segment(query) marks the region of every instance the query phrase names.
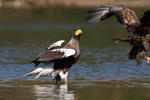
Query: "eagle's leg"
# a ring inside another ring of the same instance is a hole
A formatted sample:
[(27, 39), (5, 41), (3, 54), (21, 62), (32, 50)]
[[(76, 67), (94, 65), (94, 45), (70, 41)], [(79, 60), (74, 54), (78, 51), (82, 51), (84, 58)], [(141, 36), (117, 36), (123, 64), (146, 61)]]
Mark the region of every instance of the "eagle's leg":
[(146, 50), (141, 51), (144, 53), (144, 57), (147, 61), (147, 64), (150, 64), (150, 57), (147, 57), (146, 54), (147, 49), (148, 51), (149, 43), (149, 39), (150, 41), (149, 35), (145, 37), (143, 43), (144, 49)]
[(147, 60), (147, 64), (150, 64), (150, 57), (148, 57), (147, 58), (146, 53), (143, 49), (139, 54), (139, 57), (142, 58), (143, 58)]
[(68, 85), (68, 80), (66, 79), (64, 79), (64, 84), (67, 85)]
[(142, 62), (138, 59), (136, 59), (136, 65), (140, 65), (141, 63)]
[(59, 76), (60, 76), (63, 81), (64, 79), (64, 84), (67, 85), (68, 85), (68, 80), (67, 79), (68, 75), (68, 71), (64, 73), (62, 70), (59, 74)]
[(68, 74), (68, 70), (65, 74), (64, 81), (65, 85), (68, 85), (68, 78), (67, 80)]
[(64, 83), (66, 85), (68, 85), (68, 78), (67, 80), (68, 74), (68, 70), (65, 74)]
[(60, 85), (60, 79), (61, 81), (59, 74), (56, 78), (56, 83), (59, 87)]

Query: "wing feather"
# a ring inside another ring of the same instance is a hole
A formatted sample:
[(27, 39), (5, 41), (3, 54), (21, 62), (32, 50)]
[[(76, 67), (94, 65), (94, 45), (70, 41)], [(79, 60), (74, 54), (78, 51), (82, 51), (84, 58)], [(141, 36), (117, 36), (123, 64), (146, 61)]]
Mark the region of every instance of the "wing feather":
[(66, 41), (62, 40), (60, 40), (56, 42), (49, 46), (48, 49), (52, 49), (57, 47), (61, 47), (61, 45)]
[(44, 62), (49, 62), (55, 60), (66, 58), (71, 56), (75, 54), (75, 50), (73, 49), (61, 48), (57, 49), (59, 48), (55, 49), (50, 50), (52, 49), (47, 49), (40, 54), (37, 58), (34, 58), (36, 59), (31, 62), (36, 64), (35, 65), (36, 67), (39, 63)]
[(75, 54), (75, 50), (74, 49), (69, 49), (63, 48), (59, 49), (55, 49), (51, 51), (63, 53), (64, 55), (61, 57), (67, 57), (71, 56)]
[(141, 23), (146, 24), (150, 24), (150, 10), (146, 11), (145, 11), (143, 16), (140, 20)]
[(54, 60), (54, 57), (57, 58), (62, 55), (64, 55), (62, 53), (58, 54), (58, 52), (56, 55), (54, 51), (52, 54), (51, 50), (58, 48), (61, 48), (63, 43), (66, 42), (64, 40), (60, 40), (52, 44), (39, 55), (39, 56), (34, 59), (31, 63), (35, 63), (35, 66), (39, 65), (41, 62), (41, 61), (45, 61), (46, 62), (48, 57), (52, 57)]
[(88, 17), (88, 21), (91, 23), (99, 23), (104, 20), (112, 16), (112, 15), (116, 15), (117, 19), (119, 22), (119, 23), (123, 25), (123, 27), (128, 28), (126, 29), (130, 32), (133, 32), (135, 27), (139, 26), (140, 22), (136, 16), (135, 12), (132, 10), (124, 6), (123, 6), (107, 5), (105, 6), (101, 6), (93, 10), (92, 10), (88, 12), (93, 12), (93, 15), (92, 15)]
[(145, 35), (150, 33), (150, 10), (149, 10), (145, 12), (143, 16), (140, 20), (141, 24), (140, 23), (140, 27), (138, 27), (136, 33), (138, 34)]

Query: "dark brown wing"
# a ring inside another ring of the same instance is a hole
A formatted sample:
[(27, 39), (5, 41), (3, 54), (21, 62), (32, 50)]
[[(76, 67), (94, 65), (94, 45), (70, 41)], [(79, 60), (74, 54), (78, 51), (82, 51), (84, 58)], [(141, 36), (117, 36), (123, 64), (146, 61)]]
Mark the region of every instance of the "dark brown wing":
[(54, 50), (48, 49), (47, 49), (40, 54), (37, 58), (34, 58), (36, 59), (31, 62), (36, 64), (35, 65), (35, 66), (42, 62), (51, 62), (51, 61), (65, 58), (69, 57), (75, 54), (75, 50), (73, 49), (62, 48), (58, 48), (56, 49), (52, 49)]
[(142, 35), (146, 35), (150, 33), (150, 11), (146, 11), (143, 16), (140, 20), (141, 24), (139, 28), (138, 26), (136, 33)]
[(34, 60), (30, 63), (35, 63), (35, 67), (36, 66), (41, 62), (45, 62), (49, 60), (55, 59), (56, 58), (60, 58), (58, 57), (62, 55), (62, 53), (52, 52), (53, 48), (54, 49), (62, 48), (62, 44), (66, 41), (62, 40), (60, 40), (52, 44), (46, 49), (37, 57), (36, 56), (35, 60)]
[(38, 61), (44, 61), (42, 62), (46, 61), (50, 61), (55, 59), (59, 59), (63, 57), (62, 56), (65, 54), (63, 52), (55, 51), (53, 51), (48, 49), (44, 51), (35, 59)]
[(43, 51), (39, 56), (35, 58), (36, 59), (31, 62), (36, 64), (34, 65), (36, 66), (40, 63), (42, 62), (46, 62), (50, 61), (54, 59), (61, 58), (63, 55), (63, 53), (59, 52), (52, 52), (52, 50), (48, 49), (47, 49)]
[(150, 10), (146, 11), (145, 11), (143, 16), (140, 20), (141, 23), (146, 24), (150, 24)]
[(130, 32), (134, 32), (135, 28), (135, 27), (139, 26), (140, 23), (134, 11), (124, 6), (123, 6), (108, 5), (104, 6), (101, 6), (93, 10), (92, 10), (88, 12), (92, 12), (94, 14), (88, 17), (88, 21), (91, 23), (99, 23), (104, 20), (112, 16), (112, 15), (116, 15), (117, 19), (118, 19), (119, 23), (123, 25), (123, 27), (128, 28), (126, 29)]

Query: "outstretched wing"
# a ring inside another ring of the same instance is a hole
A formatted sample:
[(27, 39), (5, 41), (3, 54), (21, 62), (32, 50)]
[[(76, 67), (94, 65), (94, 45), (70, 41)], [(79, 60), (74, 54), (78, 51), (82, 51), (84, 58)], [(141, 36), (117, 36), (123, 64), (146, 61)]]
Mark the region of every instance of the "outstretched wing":
[(146, 11), (143, 16), (140, 20), (141, 23), (139, 29), (138, 27), (136, 32), (137, 34), (146, 35), (150, 33), (150, 11)]
[(50, 50), (52, 49), (47, 49), (40, 54), (36, 59), (31, 62), (36, 64), (35, 65), (36, 67), (39, 63), (44, 62), (49, 62), (55, 60), (66, 58), (71, 56), (75, 54), (75, 50), (74, 49), (60, 48), (55, 48), (57, 49), (54, 49)]
[(91, 23), (99, 23), (104, 20), (114, 15), (116, 15), (117, 19), (118, 19), (119, 23), (123, 25), (123, 27), (128, 28), (126, 29), (130, 32), (134, 32), (136, 26), (137, 27), (140, 23), (134, 11), (124, 6), (106, 5), (107, 6), (101, 6), (96, 8), (96, 9), (88, 11), (93, 13), (94, 14), (88, 17), (88, 21)]
[(150, 24), (150, 10), (146, 11), (145, 11), (143, 16), (140, 20), (141, 23), (146, 24)]

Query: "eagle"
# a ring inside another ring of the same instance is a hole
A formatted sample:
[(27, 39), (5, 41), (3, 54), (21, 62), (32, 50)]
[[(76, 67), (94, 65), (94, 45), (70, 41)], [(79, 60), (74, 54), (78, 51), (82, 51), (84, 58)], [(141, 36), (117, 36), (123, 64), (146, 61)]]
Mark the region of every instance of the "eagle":
[(59, 85), (61, 80), (63, 80), (66, 85), (68, 80), (67, 81), (68, 72), (73, 64), (75, 64), (79, 58), (80, 55), (79, 42), (81, 34), (83, 33), (81, 29), (78, 29), (73, 35), (70, 41), (64, 46), (61, 45), (65, 42), (64, 40), (60, 40), (56, 42), (51, 45), (39, 55), (31, 62), (35, 64), (35, 68), (36, 66), (40, 66), (31, 72), (25, 75), (26, 76), (28, 76), (35, 75), (34, 79), (37, 79), (43, 76), (46, 76), (50, 74), (52, 75), (52, 79), (57, 81), (55, 82)]
[(150, 59), (147, 55), (146, 57), (146, 53), (148, 49), (150, 41), (150, 10), (144, 12), (144, 14), (142, 18), (140, 19), (138, 19), (134, 11), (127, 7), (123, 5), (103, 5), (105, 6), (100, 6), (88, 11), (89, 13), (93, 13), (87, 18), (89, 23), (100, 23), (104, 20), (112, 16), (116, 16), (117, 19), (120, 24), (122, 24), (123, 27), (127, 29), (128, 32), (134, 34), (133, 36), (129, 36), (125, 38), (114, 38), (115, 42), (123, 42), (121, 41), (128, 42), (131, 46), (132, 44), (132, 48), (129, 53), (129, 59), (135, 59), (136, 61), (136, 65), (142, 64), (140, 63), (142, 62), (138, 59), (142, 58), (146, 59), (148, 64), (150, 64)]

